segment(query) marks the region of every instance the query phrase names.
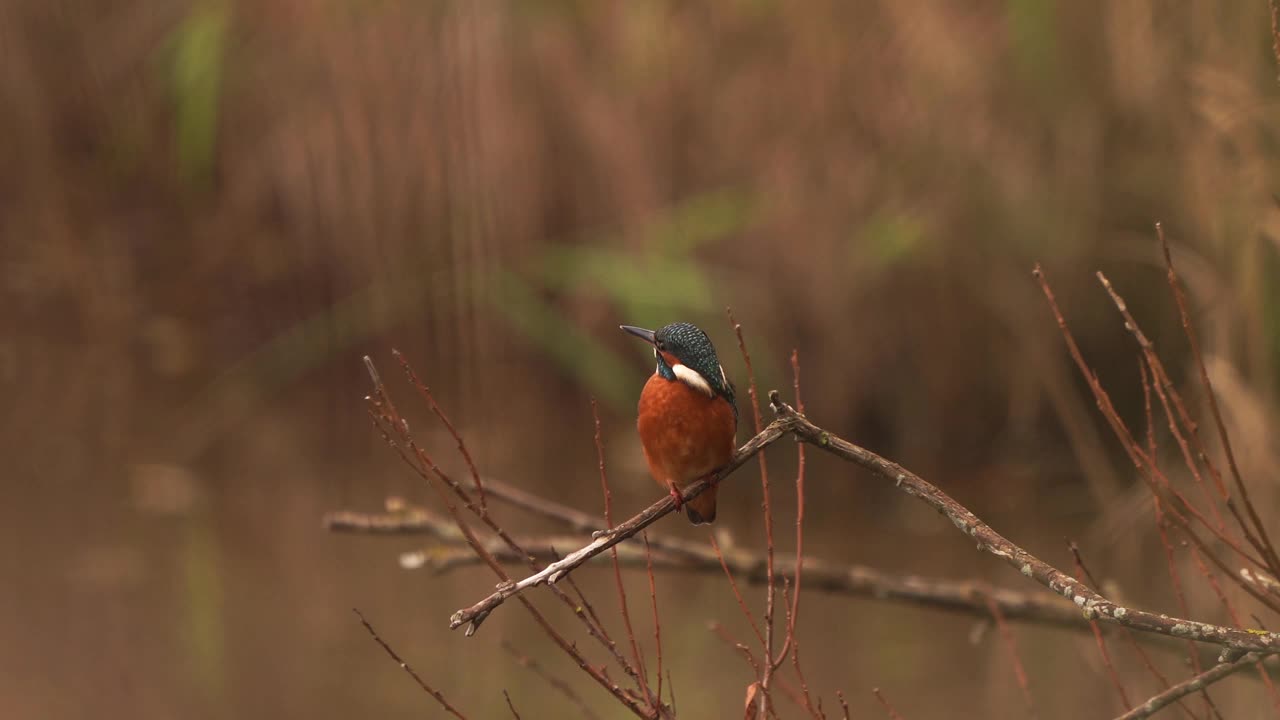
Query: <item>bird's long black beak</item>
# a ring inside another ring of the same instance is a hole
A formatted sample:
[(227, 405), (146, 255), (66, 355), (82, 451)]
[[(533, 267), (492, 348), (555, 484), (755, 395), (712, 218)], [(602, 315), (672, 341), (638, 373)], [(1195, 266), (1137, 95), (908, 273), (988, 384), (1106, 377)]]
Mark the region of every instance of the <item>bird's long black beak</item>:
[(654, 331), (641, 328), (635, 326), (623, 325), (619, 325), (620, 329), (637, 337), (638, 337), (651, 344), (655, 344), (655, 335)]

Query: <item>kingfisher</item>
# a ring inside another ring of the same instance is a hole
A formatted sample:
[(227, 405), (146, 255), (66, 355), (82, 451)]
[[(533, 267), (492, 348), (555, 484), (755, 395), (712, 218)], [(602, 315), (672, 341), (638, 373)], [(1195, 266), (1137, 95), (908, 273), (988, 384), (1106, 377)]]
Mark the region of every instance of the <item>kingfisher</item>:
[(715, 348), (706, 333), (695, 325), (681, 322), (667, 325), (655, 331), (622, 324), (619, 328), (653, 345), (656, 368), (644, 386), (639, 399), (637, 427), (650, 474), (659, 485), (669, 490), (678, 510), (683, 506), (690, 521), (695, 525), (712, 523), (716, 517), (716, 486), (711, 486), (696, 497), (684, 502), (681, 490), (724, 467), (735, 453), (738, 415), (733, 387), (718, 360)]

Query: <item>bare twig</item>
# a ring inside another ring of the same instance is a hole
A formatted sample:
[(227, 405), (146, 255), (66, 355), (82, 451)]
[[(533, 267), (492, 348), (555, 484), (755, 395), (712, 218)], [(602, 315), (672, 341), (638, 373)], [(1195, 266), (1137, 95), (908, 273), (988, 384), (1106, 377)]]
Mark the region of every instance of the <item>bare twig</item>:
[[(1172, 545), (1168, 537), (1167, 522), (1161, 507), (1161, 498), (1153, 493), (1153, 507), (1157, 529), (1162, 544), (1171, 581), (1180, 612), (1185, 616), (1190, 613), (1173, 553)], [(1154, 382), (1147, 371), (1144, 359), (1140, 357), (1138, 362), (1144, 395), (1144, 412), (1146, 421), (1148, 453), (1154, 467), (1157, 460), (1157, 446), (1151, 407), (1151, 389)], [(1186, 640), (1188, 651), (1187, 656), (1196, 674), (1203, 672), (1200, 655), (1193, 641)], [(1200, 692), (1207, 710), (1220, 720), (1222, 716), (1207, 689), (1201, 688)], [(1161, 676), (1162, 683), (1168, 688), (1168, 682)]]
[(559, 692), (572, 704), (578, 709), (581, 717), (591, 720), (599, 720), (599, 716), (595, 713), (564, 679), (548, 673), (537, 661), (519, 651), (504, 639), (501, 645), (512, 657), (517, 664), (536, 675), (551, 687)]
[[(762, 665), (750, 648), (736, 639), (721, 623), (714, 621), (708, 624), (709, 629), (723, 642), (740, 653), (750, 667), (756, 680), (754, 684), (758, 686), (758, 679), (762, 673)], [(786, 697), (798, 707), (803, 707), (803, 701), (798, 690), (781, 678), (776, 676), (777, 683), (776, 687), (781, 690)], [(769, 707), (769, 714), (774, 715), (773, 708)]]
[(428, 685), (396, 652), (388, 643), (383, 640), (362, 613), (357, 609), (353, 608), (353, 610), (368, 633), (377, 644), (381, 646), (385, 653), (399, 665), (415, 682), (421, 689), (436, 700), (446, 712), (461, 720), (467, 720), (464, 716), (446, 700), (442, 693)]
[(1116, 720), (1139, 720), (1150, 716), (1159, 710), (1191, 693), (1204, 690), (1210, 685), (1259, 661), (1261, 657), (1259, 653), (1251, 652), (1232, 662), (1220, 664), (1172, 687), (1152, 697), (1134, 709), (1117, 717)]
[[(809, 688), (807, 679), (800, 664), (799, 655), (799, 641), (794, 635), (793, 631), (789, 631), (787, 642), (790, 646), (792, 663), (795, 670), (797, 679), (800, 685), (800, 694), (803, 702), (802, 706), (812, 719), (821, 720), (825, 717), (818, 707), (815, 707)], [(783, 593), (784, 601), (784, 609), (787, 613), (787, 624), (789, 628), (794, 628), (793, 618), (790, 614), (790, 587), (784, 575)]]
[[(1222, 448), (1237, 489), (1244, 504), (1259, 542), (1259, 548), (1268, 562), (1271, 572), (1280, 574), (1280, 559), (1270, 539), (1265, 526), (1258, 515), (1251, 500), (1234, 455), (1225, 423), (1222, 418), (1200, 349), (1197, 335), (1191, 322), (1184, 295), (1173, 265), (1170, 249), (1161, 224), (1157, 222), (1156, 229), (1163, 250), (1167, 271), (1167, 278), (1179, 310), (1184, 332), (1188, 340), (1206, 395)], [(1244, 528), (1244, 523), (1232, 503), (1228, 502), (1228, 507)]]
[[(627, 598), (615, 547), (610, 550), (622, 618), (637, 672), (641, 692), (646, 699), (653, 698), (648, 689), (647, 671), (644, 658), (640, 651), (629, 613)], [(594, 398), (590, 401), (594, 426), (594, 442), (597, 453), (599, 472), (604, 502), (606, 521), (612, 524), (611, 495), (607, 477), (601, 427), (596, 403)]]
[(645, 548), (646, 570), (649, 582), (649, 586), (653, 620), (657, 665), (655, 674), (657, 687), (654, 697), (660, 707), (662, 700), (663, 674), (663, 653), (660, 615), (658, 610), (656, 584), (656, 580), (653, 568), (652, 550), (648, 540), (647, 533), (641, 533)]
[(836, 694), (842, 709), (842, 720), (850, 720), (850, 710), (844, 695), (843, 691), (837, 689)]
[[(787, 612), (787, 629), (784, 647), (790, 644), (792, 662), (801, 687), (806, 709), (814, 720), (825, 720), (825, 715), (821, 710), (821, 702), (815, 707), (809, 691), (808, 683), (801, 667), (799, 652), (799, 641), (796, 635), (796, 625), (798, 621), (802, 573), (804, 561), (803, 550), (805, 495), (805, 447), (802, 442), (797, 448), (796, 499), (796, 541), (794, 579), (794, 587)], [(803, 415), (804, 407), (801, 391), (798, 351), (793, 349), (791, 357), (794, 397), (798, 411)], [(787, 585), (784, 581), (784, 601), (786, 601)]]
[[(788, 613), (787, 640), (795, 647), (794, 639), (796, 623), (798, 619), (802, 572), (804, 562), (803, 549), (805, 494), (805, 445), (799, 443), (797, 460), (796, 489), (797, 504), (796, 517), (796, 542), (794, 576), (794, 587), (790, 609)], [(797, 410), (801, 415), (805, 412), (800, 390), (800, 369), (797, 351), (793, 349), (791, 360), (795, 401)], [(793, 657), (794, 661), (799, 672), (799, 657)], [(797, 652), (793, 648), (793, 655)]]
[[(1184, 426), (1190, 428), (1194, 426), (1177, 391), (1169, 377), (1152, 344), (1128, 309), (1126, 303), (1103, 273), (1097, 272), (1097, 277), (1117, 308), (1125, 322), (1125, 327), (1133, 336), (1143, 353), (1152, 372), (1153, 387), (1164, 402), (1167, 393), (1176, 408)], [(1263, 567), (1267, 566), (1243, 550), (1235, 539), (1227, 535), (1220, 520), (1217, 526), (1210, 524), (1196, 508), (1176, 491), (1167, 480), (1162, 478), (1162, 485), (1171, 491), (1181, 503), (1180, 507), (1202, 523), (1204, 527), (1229, 546), (1243, 558)], [(1265, 552), (1261, 544), (1237, 514), (1236, 521), (1246, 538), (1265, 559)], [(1127, 450), (1140, 456), (1145, 454), (1129, 436)], [(1208, 460), (1207, 455), (1201, 448), (1201, 456), (1212, 474), (1216, 476), (1216, 470)], [(1195, 479), (1199, 478), (1194, 462), (1189, 460), (1188, 465)], [(1198, 434), (1192, 431), (1191, 437), (1199, 444)], [(1179, 434), (1170, 417), (1172, 428), (1177, 438)], [(1217, 513), (1216, 505), (1211, 505), (1211, 511)], [(1280, 605), (1272, 609), (1280, 610)], [(1147, 459), (1144, 464), (1151, 465)]]
[(503, 694), (508, 707), (512, 715), (515, 720), (521, 720), (521, 717), (514, 705), (507, 690), (503, 689)]
[[(1222, 561), (1212, 553), (1179, 509), (1185, 510), (1245, 559), (1257, 563), (1256, 559), (1246, 553), (1232, 538), (1209, 523), (1195, 509), (1172, 485), (1151, 457), (1140, 447), (1115, 409), (1097, 377), (1087, 365), (1069, 330), (1041, 268), (1037, 265), (1033, 271), (1047, 299), (1073, 360), (1088, 383), (1100, 410), (1153, 495), (1160, 498), (1164, 492), (1169, 492), (1180, 504), (1169, 501), (1165, 506), (1167, 514), (1195, 545), (1205, 552), (1208, 558), (1228, 572)], [(1153, 373), (1153, 387), (1159, 388), (1167, 376), (1157, 377), (1159, 365), (1158, 360), (1150, 350), (1150, 343), (1142, 335), (1139, 341)], [(1264, 605), (1280, 611), (1280, 606), (1233, 575), (1246, 591), (1256, 596)], [(1115, 300), (1125, 316), (1127, 326), (1132, 330), (1137, 328), (1136, 322), (1131, 322), (1122, 299), (1111, 291)], [(1103, 277), (1104, 287), (1110, 287)]]
[[(1102, 632), (1096, 619), (1089, 619), (1090, 624), (1105, 667), (1110, 678), (1119, 695), (1125, 710), (1132, 709), (1132, 704), (1115, 668), (1105, 642)], [(1073, 557), (1077, 571), (1082, 576), (1094, 587), (1099, 587), (1097, 582), (1088, 571), (1081, 556), (1078, 545), (1074, 542), (1069, 542), (1069, 549)]]
[(764, 645), (764, 637), (756, 620), (746, 603), (737, 583), (733, 572), (730, 568), (724, 554), (721, 549), (714, 533), (709, 536), (709, 541), (716, 557), (728, 580), (730, 587), (741, 610), (762, 646)]
[[(774, 545), (771, 495), (766, 456), (762, 452), (758, 457), (762, 490), (766, 546), (766, 603), (764, 615), (764, 648), (765, 668), (760, 683), (760, 716), (764, 715), (769, 703), (769, 692), (773, 673), (781, 662), (781, 658), (775, 659), (773, 651), (774, 645), (774, 610), (776, 591), (774, 580)], [(760, 433), (763, 425), (754, 373), (749, 353), (746, 347), (741, 326), (734, 317), (731, 308), (726, 308), (726, 313), (735, 333), (748, 375), (748, 387), (755, 432)], [(785, 649), (780, 655), (785, 658)]]
[(487, 499), (485, 489), (479, 473), (470, 453), (463, 439), (449, 418), (439, 406), (430, 390), (424, 384), (416, 382), (416, 376), (405, 357), (397, 349), (393, 349), (392, 353), (403, 369), (415, 383), (420, 395), (425, 399), (435, 415), (440, 419), (455, 442), (457, 447), (467, 466), (478, 493), (479, 504), (482, 512), (487, 511)]
[(1005, 643), (1015, 673), (1015, 677), (1023, 697), (1029, 717), (1036, 718), (1036, 711), (1029, 685), (1028, 677), (1023, 664), (1021, 658), (1015, 638), (999, 609), (994, 603), (989, 603), (990, 612)]
[(708, 624), (708, 628), (722, 640), (726, 644), (740, 652), (754, 673), (754, 677), (758, 679), (761, 674), (761, 666), (748, 646), (740, 642), (734, 637), (730, 633), (721, 623), (714, 621)]
[(884, 696), (879, 688), (873, 688), (872, 692), (878, 701), (885, 709), (891, 720), (903, 720), (903, 717)]

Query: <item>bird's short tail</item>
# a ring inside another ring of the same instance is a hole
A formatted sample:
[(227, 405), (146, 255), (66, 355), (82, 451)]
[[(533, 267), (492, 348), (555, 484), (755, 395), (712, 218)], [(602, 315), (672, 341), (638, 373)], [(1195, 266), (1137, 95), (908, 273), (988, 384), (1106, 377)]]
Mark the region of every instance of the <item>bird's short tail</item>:
[(717, 510), (717, 488), (713, 486), (707, 489), (696, 497), (685, 501), (685, 508), (687, 516), (691, 523), (695, 525), (709, 524), (715, 521)]

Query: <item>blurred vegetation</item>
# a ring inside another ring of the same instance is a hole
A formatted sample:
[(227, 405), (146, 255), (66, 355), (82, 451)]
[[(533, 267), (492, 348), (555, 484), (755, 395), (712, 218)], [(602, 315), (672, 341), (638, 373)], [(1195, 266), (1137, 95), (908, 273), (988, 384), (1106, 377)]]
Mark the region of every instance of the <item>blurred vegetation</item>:
[(607, 402), (615, 411), (625, 411), (635, 404), (633, 372), (602, 337), (577, 331), (571, 318), (543, 297), (579, 297), (603, 299), (626, 323), (656, 328), (680, 318), (708, 326), (723, 322), (714, 301), (717, 285), (736, 282), (726, 275), (732, 271), (713, 258), (701, 262), (695, 252), (746, 229), (750, 220), (748, 200), (727, 191), (695, 197), (635, 230), (643, 248), (639, 256), (621, 249), (620, 239), (606, 236), (589, 238), (579, 243), (551, 244), (544, 249), (540, 261), (534, 264), (532, 283), (510, 272), (499, 277), (496, 306), (533, 346), (538, 347), (596, 396)]
[[(360, 355), (402, 348), (467, 432), (485, 471), (594, 506), (586, 396), (601, 399), (618, 478), (641, 472), (629, 414), (650, 362), (615, 326), (690, 320), (708, 328), (739, 387), (746, 383), (723, 308), (743, 321), (762, 387), (788, 387), (787, 355), (800, 350), (810, 415), (945, 486), (994, 521), (1056, 547), (1064, 533), (1093, 542), (1103, 571), (1138, 582), (1150, 551), (1123, 500), (1130, 482), (1069, 365), (1028, 270), (1043, 262), (1084, 350), (1129, 417), (1141, 412), (1132, 345), (1091, 274), (1105, 269), (1176, 369), (1186, 358), (1151, 227), (1163, 221), (1190, 288), (1199, 329), (1250, 466), (1259, 505), (1280, 506), (1271, 465), (1280, 359), (1277, 73), (1266, 3), (1010, 0), (768, 2), (348, 2), (123, 0), (108, 5), (0, 2), (0, 377), (8, 402), (0, 448), (14, 462), (6, 520), (17, 536), (12, 572), (26, 580), (9, 613), (30, 619), (0, 654), (0, 715), (49, 717), (50, 698), (100, 697), (104, 715), (170, 717), (213, 707), (318, 717), (419, 712), (421, 704), (368, 650), (347, 610), (354, 603), (405, 623), (379, 626), (389, 638), (450, 648), (415, 663), (482, 715), (502, 708), (459, 652), (503, 664), (502, 652), (441, 635), (439, 617), (490, 580), (464, 574), (432, 586), (391, 573), (379, 545), (317, 545), (316, 517), (338, 504), (376, 505), (384, 493), (417, 493), (364, 423)], [(812, 504), (831, 514), (813, 526), (815, 553), (924, 571), (985, 573), (990, 569), (935, 545), (933, 519), (916, 517), (890, 493), (825, 479), (816, 468)], [(895, 679), (904, 689), (950, 676), (966, 630), (953, 620), (860, 606), (846, 639), (871, 643), (863, 658), (828, 658), (814, 682), (853, 689)], [(716, 583), (680, 590), (668, 607), (687, 668), (729, 659), (701, 630), (724, 593)], [(1015, 702), (999, 652), (984, 656), (991, 688), (944, 684), (899, 706), (909, 718)], [(1108, 695), (1103, 681), (1073, 666), (1081, 679), (1041, 691), (1072, 713)], [(752, 543), (758, 490), (727, 496), (726, 524)], [(703, 706), (740, 694), (742, 675), (731, 668), (707, 678)], [(104, 607), (111, 619), (87, 631), (69, 624), (51, 640), (44, 628)], [(1064, 660), (1050, 640), (1027, 649), (1032, 675)], [(139, 498), (157, 492), (201, 498), (163, 513)], [(79, 559), (104, 546), (119, 562), (85, 575)], [(136, 470), (158, 464), (182, 469), (156, 488)], [(124, 655), (139, 669), (125, 681), (101, 673)], [(623, 500), (648, 498), (649, 484), (618, 482)], [(533, 708), (558, 701), (516, 681)], [(83, 686), (57, 688), (46, 678), (85, 677)]]
[(173, 32), (166, 62), (171, 67), (170, 86), (179, 170), (190, 179), (204, 179), (212, 169), (215, 157), (226, 36), (229, 22), (227, 6), (220, 2), (208, 2), (192, 8), (188, 16)]

